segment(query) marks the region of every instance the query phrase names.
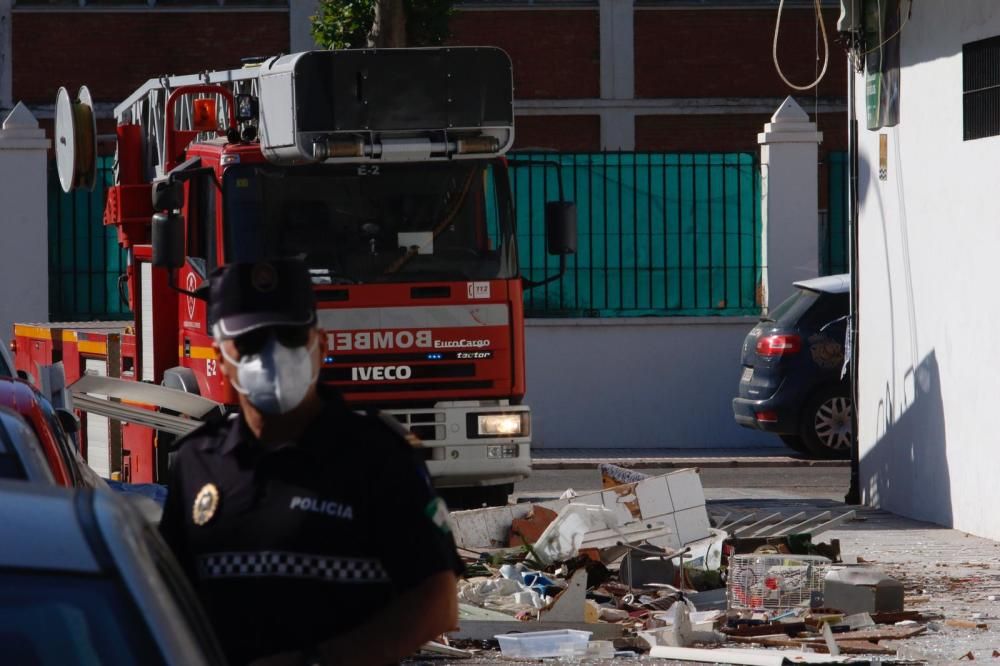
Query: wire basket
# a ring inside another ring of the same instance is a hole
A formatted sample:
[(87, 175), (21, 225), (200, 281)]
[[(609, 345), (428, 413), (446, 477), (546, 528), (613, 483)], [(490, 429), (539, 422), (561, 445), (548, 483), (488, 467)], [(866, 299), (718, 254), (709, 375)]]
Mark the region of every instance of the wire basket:
[(781, 611), (810, 604), (814, 592), (822, 594), (825, 576), (831, 564), (830, 559), (820, 556), (794, 555), (735, 555), (730, 558), (727, 585), (728, 608), (739, 610), (768, 610)]

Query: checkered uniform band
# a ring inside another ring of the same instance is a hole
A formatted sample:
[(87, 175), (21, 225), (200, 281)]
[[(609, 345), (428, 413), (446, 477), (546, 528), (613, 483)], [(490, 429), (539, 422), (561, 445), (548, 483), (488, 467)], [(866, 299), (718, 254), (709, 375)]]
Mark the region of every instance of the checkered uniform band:
[(387, 583), (390, 579), (379, 561), (375, 559), (334, 557), (316, 554), (275, 551), (254, 551), (250, 552), (228, 552), (204, 554), (198, 557), (199, 576), (204, 579), (250, 577), (284, 577), (310, 579), (341, 583)]

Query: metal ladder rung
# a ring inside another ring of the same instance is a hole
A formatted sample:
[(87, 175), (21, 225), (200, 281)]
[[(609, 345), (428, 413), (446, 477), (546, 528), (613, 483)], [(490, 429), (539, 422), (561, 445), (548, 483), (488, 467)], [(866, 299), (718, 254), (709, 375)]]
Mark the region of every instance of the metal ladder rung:
[(759, 531), (752, 536), (757, 537), (763, 537), (772, 535), (775, 532), (789, 525), (794, 524), (807, 514), (805, 513), (807, 512), (801, 511), (789, 517), (774, 525), (765, 528)]
[(734, 536), (738, 537), (749, 536), (756, 536), (756, 534), (748, 534), (751, 532), (756, 532), (760, 527), (773, 520), (781, 517), (781, 513), (773, 513), (749, 525), (740, 528), (734, 532)]

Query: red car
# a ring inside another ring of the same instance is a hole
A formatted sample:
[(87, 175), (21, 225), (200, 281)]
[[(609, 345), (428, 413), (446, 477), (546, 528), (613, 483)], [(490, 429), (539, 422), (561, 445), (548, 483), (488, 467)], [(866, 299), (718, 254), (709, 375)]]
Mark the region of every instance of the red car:
[(64, 427), (59, 416), (48, 400), (32, 385), (19, 379), (0, 377), (0, 406), (9, 408), (21, 416), (32, 429), (37, 438), (56, 484), (67, 487), (93, 487), (104, 484), (99, 476), (88, 467), (79, 452), (73, 440)]

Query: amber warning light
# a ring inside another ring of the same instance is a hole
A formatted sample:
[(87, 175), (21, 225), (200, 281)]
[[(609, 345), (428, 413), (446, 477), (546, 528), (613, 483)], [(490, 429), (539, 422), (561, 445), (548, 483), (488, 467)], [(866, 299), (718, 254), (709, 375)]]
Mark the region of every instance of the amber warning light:
[(213, 132), (218, 130), (218, 124), (216, 110), (216, 100), (208, 98), (202, 98), (193, 100), (192, 111), (192, 129), (201, 132)]

